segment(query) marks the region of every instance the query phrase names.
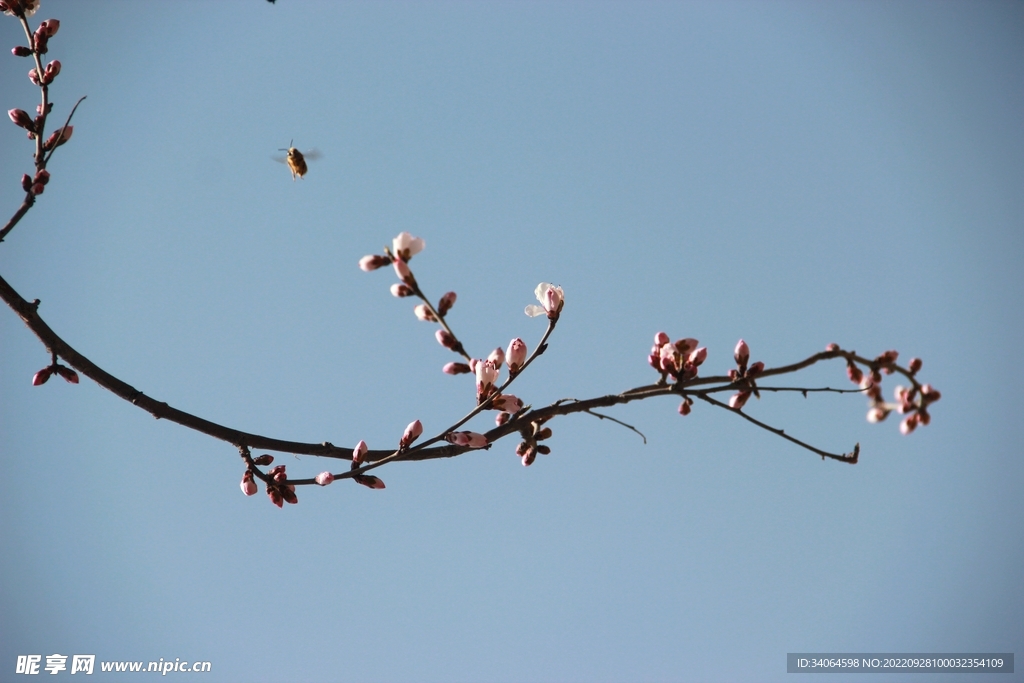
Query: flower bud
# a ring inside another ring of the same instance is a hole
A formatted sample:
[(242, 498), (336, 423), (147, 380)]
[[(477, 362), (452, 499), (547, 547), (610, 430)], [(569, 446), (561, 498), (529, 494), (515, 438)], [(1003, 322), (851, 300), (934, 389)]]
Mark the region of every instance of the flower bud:
[(442, 316), (446, 315), (447, 313), (453, 306), (456, 301), (457, 296), (455, 292), (449, 291), (441, 297), (437, 309), (438, 314)]
[(921, 386), (921, 395), (922, 401), (926, 404), (937, 401), (941, 398), (941, 393), (929, 384), (926, 384)]
[(69, 126), (60, 130), (58, 130), (51, 134), (43, 145), (44, 150), (52, 149), (53, 147), (63, 145), (71, 138), (73, 131), (73, 126)]
[(27, 174), (23, 174), (21, 182), (23, 190), (27, 192), (31, 190), (32, 186), (34, 183), (32, 177)]
[(760, 374), (764, 369), (764, 362), (759, 361), (752, 364), (748, 369), (746, 373), (746, 377), (752, 378)]
[(49, 366), (35, 373), (32, 382), (33, 386), (38, 386), (44, 384), (50, 378), (54, 371), (54, 366)]
[(57, 60), (53, 60), (45, 67), (43, 81), (44, 84), (48, 84), (52, 82), (56, 76), (60, 73), (61, 67), (61, 63)]
[(472, 372), (472, 371), (469, 365), (461, 362), (451, 362), (444, 365), (442, 369), (444, 373), (452, 375), (465, 374)]
[(266, 466), (272, 464), (274, 457), (269, 454), (262, 454), (253, 459), (254, 464), (258, 466)]
[(912, 358), (908, 365), (908, 369), (911, 374), (916, 374), (922, 368), (923, 362), (920, 358)]
[(41, 85), (41, 80), (38, 73), (37, 69), (33, 67), (33, 68), (29, 70), (28, 75), (31, 82), (36, 85)]
[(32, 185), (31, 191), (33, 195), (39, 195), (43, 193), (45, 188), (43, 184), (39, 183), (36, 183)]
[(670, 338), (664, 331), (659, 331), (654, 337), (654, 345), (657, 347), (663, 346), (670, 342)]
[(368, 450), (368, 446), (364, 440), (360, 440), (353, 450), (352, 461), (355, 465), (363, 462), (364, 457)]
[(74, 384), (79, 384), (79, 375), (72, 369), (59, 364), (55, 366), (55, 371), (68, 382)]
[(290, 504), (297, 504), (297, 497), (295, 493), (295, 487), (290, 485), (282, 488), (280, 493), (284, 500)]
[(282, 509), (284, 500), (281, 490), (276, 486), (267, 486), (267, 493), (271, 500), (271, 502)]
[(534, 436), (535, 439), (539, 441), (541, 440), (545, 440), (551, 437), (553, 433), (550, 427), (545, 427), (545, 428), (538, 430)]
[(448, 441), (458, 446), (467, 446), (474, 449), (484, 448), (488, 443), (486, 436), (475, 432), (466, 431), (449, 433), (446, 437)]
[(867, 414), (867, 422), (876, 423), (883, 421), (889, 415), (889, 410), (879, 406), (871, 407)]
[(910, 415), (901, 422), (900, 427), (900, 432), (905, 435), (909, 435), (917, 427), (918, 419), (917, 413)]
[(701, 347), (691, 352), (691, 353), (687, 361), (695, 366), (701, 365), (707, 358), (707, 351), (706, 347)]
[(681, 403), (678, 409), (678, 411), (681, 416), (685, 416), (691, 413), (693, 400), (689, 397), (686, 397)]
[(519, 338), (514, 338), (509, 345), (505, 357), (507, 362), (510, 375), (514, 376), (520, 371), (524, 364), (528, 355), (526, 344)]
[(826, 347), (826, 351), (834, 353), (840, 350), (840, 346), (838, 344), (834, 343), (829, 343)]
[(334, 477), (332, 473), (328, 471), (324, 471), (316, 476), (315, 479), (316, 484), (322, 486), (326, 486), (334, 481)]
[(416, 420), (409, 424), (400, 440), (399, 448), (406, 448), (410, 445), (422, 434), (423, 428), (422, 423), (418, 420)]
[(19, 57), (26, 57), (31, 55), (33, 51), (29, 48), (24, 46), (17, 46), (12, 49), (12, 55)]
[(391, 260), (388, 256), (372, 254), (362, 257), (359, 262), (360, 269), (366, 272), (369, 272), (390, 264)]
[(15, 124), (31, 132), (36, 130), (35, 124), (29, 114), (23, 110), (15, 108), (8, 111), (8, 115)]
[(488, 355), (487, 360), (491, 362), (500, 373), (500, 367), (505, 363), (505, 353), (502, 348), (498, 347)]
[(278, 465), (273, 468), (269, 473), (269, 475), (274, 481), (278, 483), (282, 483), (287, 480), (286, 469), (286, 465)]
[(537, 448), (530, 446), (528, 446), (521, 455), (521, 458), (523, 466), (530, 466), (535, 460), (537, 453)]
[(741, 374), (745, 369), (750, 357), (750, 351), (746, 342), (742, 339), (740, 339), (734, 349), (734, 359), (740, 369)]
[(382, 489), (386, 488), (384, 482), (376, 476), (370, 475), (364, 475), (358, 474), (352, 476), (353, 480), (358, 483), (373, 489)]
[(847, 373), (849, 380), (855, 384), (860, 385), (863, 378), (863, 372), (855, 365), (850, 362), (847, 366)]
[(48, 183), (50, 178), (50, 174), (47, 170), (43, 169), (37, 172), (35, 178), (35, 183), (40, 183), (44, 185)]
[(257, 493), (257, 485), (253, 478), (253, 472), (246, 470), (240, 483), (240, 487), (244, 495), (251, 496)]
[(741, 410), (751, 395), (751, 391), (742, 391), (730, 397), (729, 404), (730, 407), (736, 410)]
[(523, 406), (522, 400), (513, 395), (505, 394), (499, 394), (492, 399), (491, 408), (497, 410), (512, 413), (518, 412)]
[(57, 32), (61, 23), (56, 19), (49, 19), (42, 22), (40, 26), (40, 30), (45, 26), (45, 34), (49, 37), (53, 37)]
[(501, 426), (508, 422), (508, 420), (512, 418), (512, 414), (507, 412), (500, 412), (495, 418), (496, 426), (500, 427)]
[(435, 336), (438, 342), (444, 347), (451, 350), (457, 346), (458, 342), (450, 333), (443, 329), (440, 329), (435, 332)]
[(406, 261), (400, 258), (395, 258), (392, 262), (396, 275), (398, 276), (400, 280), (411, 287), (414, 287), (416, 283), (415, 279), (410, 270)]
[(436, 317), (426, 304), (420, 304), (414, 307), (414, 313), (417, 318), (422, 321), (434, 322), (438, 321)]
[(399, 298), (406, 297), (414, 294), (414, 291), (407, 285), (403, 283), (393, 283), (390, 289), (392, 295)]

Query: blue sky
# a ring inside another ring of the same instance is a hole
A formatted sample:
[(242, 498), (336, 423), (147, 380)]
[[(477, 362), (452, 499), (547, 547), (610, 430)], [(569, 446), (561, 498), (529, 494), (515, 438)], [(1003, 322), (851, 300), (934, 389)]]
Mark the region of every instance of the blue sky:
[[(459, 293), (449, 321), (476, 357), (519, 336), (533, 349), (544, 324), (521, 313), (541, 280), (562, 285), (567, 303), (549, 350), (517, 383), (516, 393), (534, 405), (621, 391), (656, 379), (645, 360), (655, 331), (698, 338), (709, 350), (707, 372), (725, 372), (739, 337), (769, 366), (793, 362), (836, 342), (870, 356), (891, 348), (924, 359), (923, 377), (944, 392), (930, 425), (904, 438), (894, 420), (871, 426), (861, 396), (767, 396), (747, 411), (829, 451), (863, 447), (856, 467), (821, 459), (704, 404), (682, 419), (668, 398), (608, 411), (648, 437), (582, 415), (553, 421), (552, 454), (522, 468), (510, 440), (448, 462), (396, 464), (378, 471), (388, 488), (377, 492), (346, 482), (299, 493), (299, 504), (282, 510), (237, 490), (243, 467), (231, 446), (153, 418), (88, 381), (29, 386), (48, 354), (12, 312), (0, 313), (0, 442), (6, 485), (0, 504), (0, 668), (6, 681), (19, 654), (95, 654), (98, 660), (210, 660), (209, 681), (772, 681), (785, 679), (786, 652), (1024, 652), (1024, 467), (1016, 425), (1024, 245), (1024, 7), (1019, 3), (602, 3), (44, 2), (35, 19), (60, 18), (49, 56), (64, 64), (51, 92), (58, 118), (83, 94), (72, 141), (54, 156), (46, 194), (0, 247), (0, 271), (80, 353), (149, 395), (222, 424), (287, 439), (390, 448), (414, 418), (432, 435), (465, 414), (474, 401), (472, 381), (439, 372), (453, 357), (389, 290), (392, 272), (361, 273), (355, 264), (405, 230), (427, 240), (412, 266), (428, 294)], [(6, 108), (33, 109), (39, 93), (24, 76), (29, 64), (5, 50), (25, 41), (15, 20), (1, 20), (0, 87)], [(0, 207), (13, 214), (32, 150), (19, 128), (0, 125)], [(298, 183), (272, 157), (291, 140), (325, 154)], [(807, 385), (848, 385), (839, 363), (805, 374)], [(276, 455), (294, 477), (326, 469), (314, 458)], [(962, 675), (907, 675), (906, 679), (957, 681)]]

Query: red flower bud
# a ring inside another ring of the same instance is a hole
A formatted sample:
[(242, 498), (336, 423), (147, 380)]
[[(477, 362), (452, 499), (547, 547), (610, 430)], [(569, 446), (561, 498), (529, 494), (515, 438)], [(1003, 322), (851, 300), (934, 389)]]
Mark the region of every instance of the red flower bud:
[(692, 407), (692, 399), (686, 397), (681, 403), (678, 409), (679, 414), (683, 416), (690, 414)]
[(27, 192), (31, 190), (31, 188), (34, 183), (32, 177), (26, 174), (24, 174), (21, 182), (23, 190)]
[(12, 49), (12, 55), (19, 57), (25, 57), (29, 56), (33, 53), (30, 48), (23, 46), (17, 46)]
[(272, 455), (268, 454), (263, 454), (253, 459), (255, 465), (262, 466), (266, 466), (271, 464), (274, 459)]
[(33, 386), (38, 386), (44, 384), (54, 372), (53, 366), (51, 366), (38, 371), (34, 376), (32, 382)]
[(43, 184), (39, 183), (34, 183), (31, 189), (32, 194), (39, 195), (43, 193), (45, 188)]

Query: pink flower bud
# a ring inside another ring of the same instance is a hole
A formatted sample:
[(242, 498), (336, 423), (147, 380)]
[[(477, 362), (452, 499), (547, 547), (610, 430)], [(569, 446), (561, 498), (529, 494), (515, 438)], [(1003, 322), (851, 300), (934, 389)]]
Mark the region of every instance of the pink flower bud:
[(930, 414), (923, 408), (917, 412), (918, 420), (921, 425), (926, 426), (930, 423)]
[(253, 478), (253, 473), (246, 469), (240, 484), (241, 491), (247, 496), (251, 496), (257, 493), (257, 485)]
[(454, 337), (444, 329), (440, 329), (435, 332), (435, 336), (438, 342), (444, 347), (448, 349), (454, 349), (458, 343)]
[(508, 420), (512, 418), (512, 414), (507, 412), (500, 412), (495, 418), (496, 426), (500, 427), (501, 426), (508, 422)]
[(31, 82), (36, 85), (41, 85), (41, 80), (39, 76), (36, 68), (33, 68), (28, 71), (28, 76)]
[(280, 493), (284, 500), (290, 504), (297, 504), (297, 497), (295, 493), (295, 487), (290, 485), (281, 488)]
[(410, 445), (422, 434), (423, 428), (422, 423), (418, 420), (416, 420), (408, 425), (400, 441), (399, 448), (406, 448)]
[(30, 48), (23, 46), (17, 46), (12, 49), (13, 55), (19, 57), (25, 57), (29, 56), (33, 53)]
[(729, 404), (730, 407), (736, 410), (741, 410), (751, 395), (751, 391), (742, 391), (730, 397)]
[(33, 195), (39, 195), (43, 193), (45, 189), (44, 185), (40, 183), (36, 183), (32, 185), (31, 191)]
[(362, 463), (365, 455), (368, 451), (368, 447), (365, 441), (361, 440), (353, 450), (352, 461), (354, 464), (358, 464)]
[(492, 400), (491, 408), (497, 410), (512, 413), (518, 412), (523, 406), (522, 400), (513, 395), (503, 394), (499, 394)]
[(488, 355), (487, 360), (491, 362), (500, 373), (500, 367), (505, 363), (505, 353), (502, 348), (498, 347)]
[(278, 465), (273, 468), (269, 473), (269, 475), (274, 481), (278, 483), (282, 483), (287, 480), (286, 469), (286, 465)]
[(863, 372), (856, 366), (851, 363), (847, 365), (847, 374), (850, 381), (854, 383), (859, 385), (863, 378)]
[(393, 253), (400, 259), (407, 261), (425, 248), (425, 241), (421, 238), (415, 237), (407, 232), (403, 232), (393, 239), (392, 248)]
[(750, 351), (746, 342), (742, 339), (740, 339), (734, 349), (734, 359), (738, 366), (745, 369), (750, 357)]
[(748, 369), (746, 373), (746, 377), (752, 378), (760, 374), (764, 369), (764, 362), (759, 361), (752, 364)]
[(32, 177), (27, 174), (23, 174), (21, 182), (23, 190), (27, 192), (31, 190), (31, 188), (34, 183)]
[(362, 257), (359, 262), (359, 266), (362, 271), (369, 272), (378, 269), (391, 263), (391, 259), (387, 256), (374, 254)]
[(687, 396), (681, 403), (678, 409), (679, 415), (685, 416), (691, 413), (693, 400)]
[(29, 114), (23, 110), (15, 108), (8, 111), (8, 114), (12, 121), (18, 126), (30, 131), (35, 131), (35, 125)]
[(396, 274), (400, 280), (411, 287), (415, 286), (415, 279), (412, 274), (406, 261), (400, 258), (395, 258), (392, 263)]
[(654, 336), (654, 345), (657, 347), (664, 346), (670, 342), (670, 338), (665, 332), (661, 331)]
[(384, 482), (376, 476), (370, 475), (365, 475), (357, 474), (352, 477), (354, 481), (364, 486), (366, 486), (372, 489), (382, 489), (386, 488)]
[(451, 362), (444, 365), (442, 369), (444, 373), (452, 375), (465, 374), (472, 372), (470, 366), (467, 364), (459, 362)]
[(707, 351), (706, 347), (700, 347), (692, 352), (689, 356), (688, 361), (695, 366), (701, 365), (707, 359)]
[(918, 419), (917, 413), (910, 415), (901, 422), (900, 427), (900, 432), (905, 435), (909, 435), (917, 427)]
[(876, 423), (883, 421), (889, 415), (889, 410), (879, 406), (871, 407), (867, 414), (867, 422)]
[(477, 384), (478, 388), (485, 388), (493, 385), (499, 375), (499, 371), (491, 359), (484, 361), (478, 361), (475, 365), (475, 372), (477, 380)]
[(282, 509), (284, 500), (281, 490), (275, 486), (267, 486), (267, 493), (273, 504)]
[(922, 401), (926, 404), (938, 401), (941, 397), (941, 393), (929, 384), (926, 384), (921, 386), (921, 395)]
[(390, 289), (392, 295), (399, 298), (406, 297), (414, 294), (414, 291), (407, 285), (403, 283), (393, 283)]
[(45, 27), (45, 32), (48, 37), (53, 37), (57, 32), (59, 28), (60, 22), (56, 19), (50, 19), (42, 22), (39, 28)]
[(73, 369), (60, 365), (55, 366), (55, 371), (68, 382), (74, 384), (79, 384), (79, 376)]
[(528, 355), (526, 344), (519, 338), (515, 338), (509, 344), (506, 355), (506, 359), (510, 375), (515, 375), (520, 371), (524, 364)]
[(334, 481), (334, 477), (332, 473), (328, 471), (324, 471), (316, 476), (315, 479), (316, 484), (322, 486), (326, 486)]
[(453, 432), (447, 435), (447, 440), (457, 446), (467, 446), (471, 448), (477, 449), (485, 447), (488, 443), (486, 436), (475, 432), (465, 431), (460, 432)]
[(38, 371), (34, 376), (32, 382), (33, 386), (38, 386), (44, 384), (50, 378), (54, 371), (53, 365)]
[(50, 174), (47, 170), (43, 169), (37, 172), (35, 178), (35, 183), (47, 184), (50, 178)]
[(834, 343), (829, 343), (826, 347), (826, 351), (829, 352), (836, 352), (840, 350), (840, 346), (838, 344)]
[(545, 427), (537, 432), (533, 437), (537, 440), (545, 440), (551, 437), (553, 433), (550, 427)]
[(449, 291), (441, 297), (437, 309), (439, 315), (444, 316), (453, 306), (456, 301), (457, 297), (456, 293), (452, 291)]
[(923, 367), (923, 362), (920, 358), (916, 358), (916, 357), (911, 359), (908, 365), (908, 369), (911, 374), (916, 374)]
[(420, 304), (414, 307), (414, 313), (417, 318), (422, 321), (435, 322), (438, 320), (426, 304)]
[(73, 126), (66, 126), (68, 127), (56, 131), (50, 135), (43, 145), (44, 150), (48, 150), (56, 146), (64, 145), (72, 136), (73, 130)]
[(260, 466), (266, 466), (272, 464), (274, 457), (269, 454), (263, 454), (253, 459), (254, 464)]
[(525, 450), (521, 455), (521, 459), (523, 466), (530, 466), (535, 460), (537, 453), (536, 447), (528, 446)]
[(44, 84), (48, 84), (52, 82), (54, 78), (58, 75), (61, 69), (61, 63), (57, 60), (53, 60), (45, 67), (43, 80)]

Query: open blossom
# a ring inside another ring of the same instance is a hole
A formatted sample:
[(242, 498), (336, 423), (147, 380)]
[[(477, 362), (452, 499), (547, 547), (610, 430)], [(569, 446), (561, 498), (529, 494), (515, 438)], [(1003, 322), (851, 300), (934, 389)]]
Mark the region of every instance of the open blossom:
[(534, 317), (546, 314), (549, 319), (557, 320), (564, 303), (564, 294), (562, 288), (548, 283), (539, 283), (535, 290), (535, 295), (541, 305), (530, 305), (526, 307), (525, 312), (528, 316)]
[(519, 337), (511, 341), (506, 352), (505, 356), (508, 366), (510, 375), (514, 376), (518, 373), (525, 363), (527, 356), (527, 349), (526, 345)]
[(407, 261), (425, 248), (425, 241), (421, 238), (415, 237), (407, 232), (403, 232), (393, 239), (392, 246), (392, 250), (395, 255), (402, 260)]
[(418, 420), (416, 420), (408, 425), (400, 441), (400, 448), (405, 448), (412, 444), (422, 433), (423, 429), (422, 423)]

